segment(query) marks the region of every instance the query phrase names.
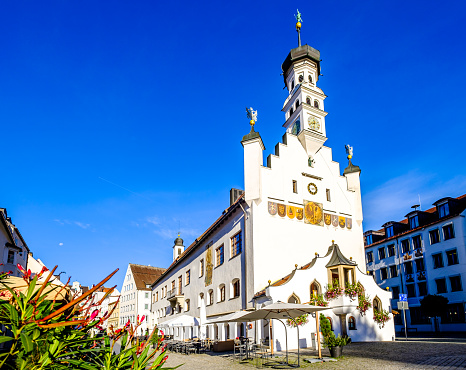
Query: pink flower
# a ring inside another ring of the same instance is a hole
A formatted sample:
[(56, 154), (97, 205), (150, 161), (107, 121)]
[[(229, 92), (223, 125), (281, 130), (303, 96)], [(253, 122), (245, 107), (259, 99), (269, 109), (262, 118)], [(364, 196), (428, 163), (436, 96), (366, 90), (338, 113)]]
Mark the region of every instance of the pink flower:
[(98, 308), (97, 310), (96, 308), (92, 313), (90, 319), (90, 320), (94, 320), (97, 315), (99, 312)]

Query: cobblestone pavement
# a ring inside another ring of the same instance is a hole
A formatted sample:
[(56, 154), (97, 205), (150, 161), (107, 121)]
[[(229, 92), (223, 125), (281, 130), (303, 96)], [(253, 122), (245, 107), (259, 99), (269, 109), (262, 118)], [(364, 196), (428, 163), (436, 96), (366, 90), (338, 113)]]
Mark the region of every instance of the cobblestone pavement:
[[(384, 369), (390, 370), (401, 369), (405, 370), (412, 369), (438, 369), (445, 370), (450, 369), (466, 369), (466, 341), (450, 341), (446, 339), (439, 340), (416, 340), (389, 342), (363, 343), (353, 343), (343, 348), (343, 357), (336, 362), (330, 362), (311, 364), (301, 361), (301, 367), (307, 367), (311, 369)], [(170, 353), (165, 367), (185, 364), (179, 369), (217, 369), (221, 370), (238, 369), (254, 369), (252, 364), (240, 364), (232, 359), (232, 354), (196, 354), (187, 356), (182, 354)], [(316, 351), (307, 349), (301, 351), (301, 359), (316, 357)], [(296, 362), (296, 354), (294, 350), (290, 358)], [(323, 355), (328, 356), (328, 349), (323, 349)]]

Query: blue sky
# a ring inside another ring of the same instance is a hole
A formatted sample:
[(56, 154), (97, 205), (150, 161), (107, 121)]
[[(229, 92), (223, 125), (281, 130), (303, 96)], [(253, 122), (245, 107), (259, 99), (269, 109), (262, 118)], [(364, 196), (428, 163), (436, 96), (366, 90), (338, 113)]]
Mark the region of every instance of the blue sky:
[(466, 192), (464, 149), (466, 105), (465, 35), (466, 3), (451, 1), (369, 1), (281, 2), (273, 1), (199, 2), (109, 1), (20, 1), (0, 4), (0, 109), (4, 178), (0, 186), (1, 201), (36, 257), (85, 284), (96, 283), (118, 266), (121, 270), (111, 281), (120, 286), (128, 262), (166, 267), (171, 263), (173, 241), (179, 229), (187, 246), (228, 206), (228, 192), (231, 187), (243, 188), (242, 147), (239, 140), (250, 130), (243, 107), (252, 106), (259, 111), (257, 126), (269, 154), (282, 135), (284, 116), (280, 110), (286, 96), (280, 67), (290, 49), (297, 46), (294, 16), (298, 7), (303, 17), (302, 40), (321, 51), (323, 75), (318, 83), (327, 95), (327, 145), (333, 148), (334, 159), (346, 166), (344, 143), (354, 146), (354, 163), (360, 166), (366, 229), (380, 227), (386, 220), (402, 218), (420, 198), (424, 209), (443, 196), (457, 196)]

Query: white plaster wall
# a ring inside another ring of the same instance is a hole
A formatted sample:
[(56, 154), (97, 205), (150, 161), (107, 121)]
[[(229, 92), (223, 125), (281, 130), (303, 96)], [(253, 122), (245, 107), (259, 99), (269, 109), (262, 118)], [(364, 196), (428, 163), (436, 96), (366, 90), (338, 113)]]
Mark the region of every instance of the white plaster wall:
[[(308, 166), (308, 157), (303, 147), (295, 135), (286, 134), (287, 145), (279, 144), (279, 156), (271, 156), (271, 168), (262, 167), (262, 201), (252, 204), (254, 257), (255, 262), (254, 277), (254, 290), (258, 291), (267, 285), (269, 279), (273, 281), (285, 276), (296, 264), (302, 265), (310, 261), (316, 253), (323, 256), (334, 239), (344, 254), (364, 266), (364, 249), (362, 223), (357, 223), (354, 216), (354, 210), (360, 208), (355, 192), (347, 190), (347, 179), (340, 175), (339, 163), (333, 161), (330, 147), (322, 147), (315, 157), (315, 164), (313, 168)], [(322, 203), (324, 212), (353, 218), (352, 229), (329, 226), (318, 226), (304, 223), (304, 220), (291, 219), (277, 215), (273, 216), (268, 213), (268, 201), (302, 207), (304, 200)], [(312, 196), (306, 188), (311, 181), (318, 187), (318, 193)], [(292, 180), (297, 180), (298, 192), (293, 194)], [(319, 180), (303, 176), (302, 172), (323, 178)], [(326, 201), (326, 189), (331, 189), (331, 202)]]

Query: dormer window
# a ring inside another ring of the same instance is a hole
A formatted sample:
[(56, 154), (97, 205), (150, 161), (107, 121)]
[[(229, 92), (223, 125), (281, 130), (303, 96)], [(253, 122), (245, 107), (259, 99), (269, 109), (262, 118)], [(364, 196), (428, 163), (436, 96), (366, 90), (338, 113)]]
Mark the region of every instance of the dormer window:
[(394, 236), (394, 230), (393, 225), (392, 225), (385, 227), (386, 237), (389, 238), (391, 237)]
[(413, 229), (419, 227), (419, 220), (418, 215), (414, 215), (416, 216), (409, 217), (409, 221), (410, 229)]
[(372, 234), (368, 234), (367, 236), (366, 234), (366, 245), (369, 245), (373, 243), (373, 238)]
[(438, 206), (439, 219), (447, 216), (450, 214), (449, 209), (448, 203), (445, 203)]
[(300, 75), (298, 79), (300, 84), (301, 83), (302, 83), (304, 79), (304, 75)]
[(319, 102), (316, 100), (314, 100), (314, 107), (318, 109), (319, 109)]

